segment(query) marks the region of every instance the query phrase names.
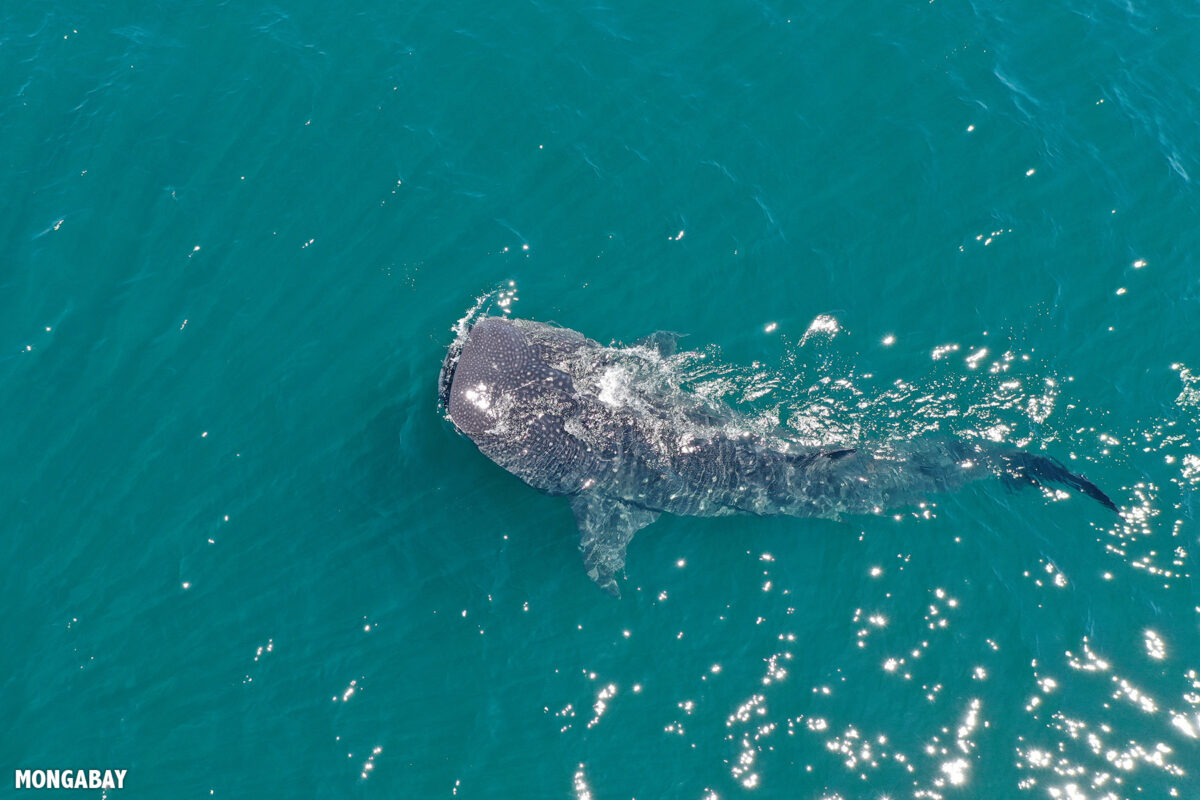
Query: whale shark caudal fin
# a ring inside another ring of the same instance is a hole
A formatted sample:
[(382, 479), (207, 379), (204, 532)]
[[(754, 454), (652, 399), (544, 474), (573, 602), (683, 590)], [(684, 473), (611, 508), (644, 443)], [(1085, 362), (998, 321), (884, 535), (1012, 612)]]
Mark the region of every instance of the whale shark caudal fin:
[(589, 577), (606, 592), (615, 597), (621, 597), (614, 575), (624, 568), (627, 546), (637, 531), (654, 522), (661, 514), (622, 501), (590, 494), (574, 496), (571, 503), (580, 532), (580, 548)]
[(1006, 485), (1012, 488), (1029, 485), (1038, 486), (1045, 482), (1061, 484), (1074, 489), (1094, 499), (1113, 512), (1119, 513), (1118, 507), (1099, 487), (1082, 476), (1071, 472), (1066, 466), (1054, 458), (1018, 450), (1010, 450), (998, 454), (1003, 479)]
[(822, 460), (827, 460), (831, 462), (836, 462), (857, 454), (857, 448), (840, 448), (842, 449), (824, 450), (809, 452), (788, 453), (783, 455), (784, 461), (800, 466), (810, 465)]
[[(1097, 485), (1068, 469), (1064, 464), (1049, 456), (1029, 452), (1007, 445), (984, 442), (928, 437), (906, 443), (906, 451), (900, 451), (911, 468), (904, 472), (909, 479), (926, 481), (922, 491), (947, 491), (987, 475), (998, 476), (1009, 490), (1055, 484), (1073, 489), (1095, 500), (1111, 511), (1119, 513), (1118, 507)], [(963, 469), (971, 463), (983, 465), (983, 470)]]

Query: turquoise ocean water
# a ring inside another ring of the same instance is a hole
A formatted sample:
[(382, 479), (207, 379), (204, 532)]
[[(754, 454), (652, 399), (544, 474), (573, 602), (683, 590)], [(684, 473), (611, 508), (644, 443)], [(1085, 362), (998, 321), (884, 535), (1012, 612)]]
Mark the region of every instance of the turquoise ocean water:
[[(686, 798), (1200, 798), (1200, 524), (1200, 264), (1200, 16), (1192, 2), (737, 2), (668, 7), (634, 3), (65, 3), (50, 1), (0, 9), (0, 391), (1, 786), (20, 768), (128, 768), (123, 797)], [(607, 598), (584, 576), (568, 504), (536, 493), (488, 462), (440, 416), (436, 378), (453, 326), (479, 300), (519, 316), (560, 323), (607, 343), (674, 329), (711, 364), (695, 386), (750, 413), (862, 440), (934, 429), (993, 437), (1061, 457), (1104, 487), (1124, 511), (1120, 520), (1087, 500), (980, 484), (893, 516), (822, 520), (663, 518), (633, 541), (621, 601)]]

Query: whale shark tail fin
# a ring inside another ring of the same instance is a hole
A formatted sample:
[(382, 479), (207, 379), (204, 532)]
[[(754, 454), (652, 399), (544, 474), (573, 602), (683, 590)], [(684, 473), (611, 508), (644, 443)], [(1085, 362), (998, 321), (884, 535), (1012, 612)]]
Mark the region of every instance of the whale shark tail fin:
[(882, 457), (861, 460), (843, 458), (833, 462), (823, 458), (822, 463), (844, 465), (843, 478), (853, 475), (859, 477), (864, 487), (874, 487), (862, 496), (862, 502), (874, 502), (881, 507), (890, 508), (911, 503), (930, 494), (954, 490), (970, 482), (987, 477), (999, 477), (1009, 489), (1048, 485), (1065, 486), (1092, 498), (1111, 511), (1119, 513), (1119, 509), (1103, 490), (1086, 478), (1069, 470), (1064, 464), (1054, 458), (991, 442), (933, 436), (929, 436), (893, 444)]
[(591, 494), (576, 495), (571, 503), (580, 532), (580, 548), (589, 577), (602, 589), (614, 597), (621, 597), (615, 578), (616, 573), (624, 568), (627, 546), (637, 531), (653, 522), (660, 516), (660, 512), (652, 511), (622, 501)]
[(1059, 484), (1072, 488), (1092, 498), (1108, 509), (1119, 513), (1118, 507), (1098, 486), (1084, 477), (1068, 470), (1066, 466), (1054, 458), (1018, 450), (1007, 450), (997, 454), (1001, 476), (1007, 486), (1014, 488), (1025, 486), (1039, 486), (1044, 483)]

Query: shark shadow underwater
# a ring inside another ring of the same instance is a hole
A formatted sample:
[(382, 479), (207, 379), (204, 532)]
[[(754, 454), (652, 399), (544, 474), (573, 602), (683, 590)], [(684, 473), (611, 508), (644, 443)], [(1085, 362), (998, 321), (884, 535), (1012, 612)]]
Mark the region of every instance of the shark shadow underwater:
[(844, 514), (882, 513), (986, 477), (1000, 478), (1011, 487), (1057, 484), (1082, 492), (1114, 512), (1118, 508), (1101, 489), (1054, 459), (998, 444), (932, 436), (880, 444), (869, 452), (861, 446), (812, 447), (782, 429), (768, 432), (727, 406), (717, 405), (681, 387), (667, 361), (676, 348), (677, 334), (657, 333), (629, 347), (606, 347), (572, 330), (521, 319), (484, 316), (451, 345), (440, 374), (440, 399), (450, 421), (494, 462), (541, 492), (569, 497), (580, 532), (580, 545), (587, 574), (606, 592), (619, 597), (616, 574), (624, 568), (626, 548), (637, 531), (655, 521), (662, 512), (685, 516), (716, 516), (738, 513), (836, 518)]

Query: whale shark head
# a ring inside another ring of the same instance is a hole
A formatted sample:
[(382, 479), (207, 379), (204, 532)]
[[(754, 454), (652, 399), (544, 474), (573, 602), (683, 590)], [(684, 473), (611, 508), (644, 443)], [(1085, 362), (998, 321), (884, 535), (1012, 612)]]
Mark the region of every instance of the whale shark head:
[(469, 436), (478, 436), (497, 426), (505, 400), (519, 392), (523, 376), (532, 360), (529, 345), (515, 328), (496, 318), (485, 318), (471, 327), (454, 364), (446, 363), (451, 373), (443, 375), (444, 391), (443, 401), (453, 423), (461, 431)]
[(506, 421), (516, 421), (532, 412), (542, 417), (554, 402), (574, 393), (569, 375), (547, 364), (541, 352), (517, 326), (504, 318), (487, 317), (472, 326), (459, 350), (448, 354), (442, 373), (442, 401), (455, 427), (473, 439), (494, 431)]
[(440, 380), (441, 401), (455, 427), (475, 442), (482, 452), (503, 468), (547, 493), (574, 495), (572, 505), (580, 531), (580, 547), (589, 576), (608, 593), (620, 596), (614, 575), (623, 568), (626, 545), (636, 531), (657, 519), (659, 511), (636, 507), (591, 490), (603, 468), (612, 471), (577, 434), (581, 432), (578, 417), (596, 413), (597, 404), (579, 395), (568, 373), (553, 366), (571, 360), (571, 352), (600, 346), (573, 331), (527, 321), (490, 317), (479, 320), (452, 345), (443, 364)]

